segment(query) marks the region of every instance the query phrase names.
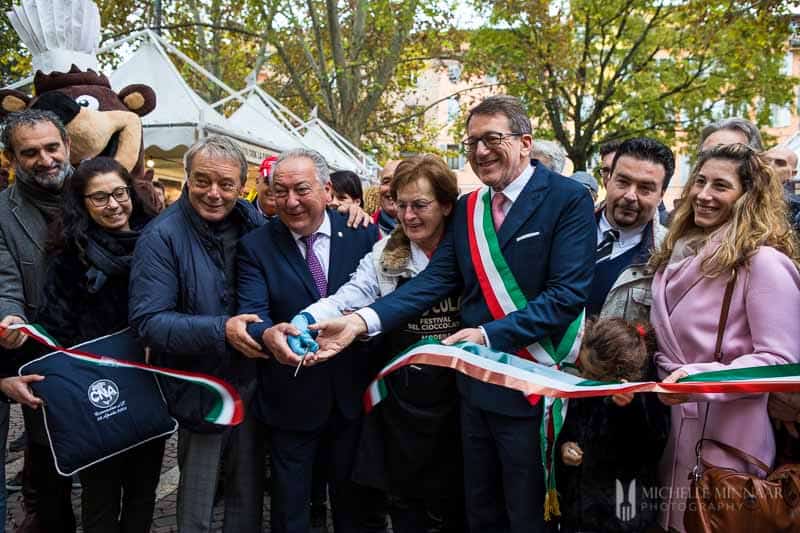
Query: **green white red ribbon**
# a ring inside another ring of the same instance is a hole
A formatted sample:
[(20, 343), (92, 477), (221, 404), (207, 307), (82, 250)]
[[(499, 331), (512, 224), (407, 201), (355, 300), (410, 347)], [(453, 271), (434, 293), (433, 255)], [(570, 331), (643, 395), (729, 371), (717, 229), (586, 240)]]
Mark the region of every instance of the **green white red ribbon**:
[[(364, 395), (365, 410), (369, 412), (388, 395), (384, 378), (398, 369), (413, 364), (424, 364), (450, 368), (477, 380), (520, 391), (534, 404), (541, 396), (558, 399), (605, 396), (621, 393), (650, 392), (669, 394), (740, 393), (800, 392), (800, 364), (793, 364), (742, 368), (693, 374), (674, 383), (644, 382), (617, 383), (590, 381), (566, 372), (510, 354), (499, 352), (471, 343), (460, 343), (450, 346), (441, 345), (437, 341), (427, 340), (416, 344), (396, 357), (381, 370)], [(541, 451), (545, 467), (552, 466), (554, 442), (566, 414), (561, 403), (552, 403), (552, 425), (543, 423), (540, 429), (543, 444), (550, 449)], [(545, 515), (559, 514), (558, 503), (555, 491), (555, 477), (551, 472), (546, 480)]]
[(121, 368), (134, 368), (184, 381), (190, 382), (206, 388), (215, 395), (216, 401), (210, 412), (206, 415), (205, 420), (212, 423), (221, 425), (234, 426), (242, 422), (244, 414), (243, 403), (236, 389), (225, 381), (209, 375), (165, 368), (142, 363), (136, 363), (90, 353), (80, 350), (61, 347), (41, 326), (35, 324), (15, 324), (0, 328), (0, 334), (5, 334), (4, 329), (20, 331), (40, 343), (69, 356), (97, 366)]
[(472, 343), (458, 343), (449, 347), (428, 339), (416, 344), (396, 357), (381, 370), (364, 395), (364, 405), (367, 413), (386, 396), (386, 387), (383, 382), (388, 375), (398, 369), (413, 364), (425, 364), (450, 368), (478, 380), (516, 390), (528, 397), (576, 398), (606, 396), (623, 393), (655, 392), (665, 394), (695, 394), (728, 393), (752, 394), (776, 392), (800, 392), (800, 364), (793, 364), (749, 367), (692, 374), (674, 383), (664, 383), (651, 381), (618, 383), (590, 381), (566, 372), (530, 361), (514, 355), (495, 351)]

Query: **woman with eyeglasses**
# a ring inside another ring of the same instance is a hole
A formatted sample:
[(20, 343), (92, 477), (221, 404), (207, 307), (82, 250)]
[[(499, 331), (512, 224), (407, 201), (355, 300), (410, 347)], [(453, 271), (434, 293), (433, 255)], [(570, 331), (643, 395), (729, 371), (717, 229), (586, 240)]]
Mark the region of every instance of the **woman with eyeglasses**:
[[(651, 260), (654, 273), (651, 321), (656, 331), (659, 351), (654, 355), (660, 377), (667, 383), (701, 372), (799, 362), (800, 344), (796, 324), (800, 311), (800, 280), (797, 243), (788, 225), (780, 181), (774, 177), (766, 159), (744, 144), (718, 146), (702, 153), (688, 180), (665, 241)], [(713, 394), (661, 395), (661, 401), (671, 407), (671, 431), (659, 470), (661, 486), (670, 489), (663, 492), (661, 524), (665, 529), (685, 531), (683, 518), (689, 486), (689, 475), (696, 463), (696, 446), (702, 435), (753, 456), (771, 467), (775, 458), (775, 442), (767, 410), (768, 394)], [(701, 457), (706, 463), (764, 477), (768, 473), (710, 442), (704, 441)], [(725, 293), (731, 294), (726, 320), (724, 310)]]
[[(142, 213), (132, 188), (132, 180), (127, 170), (112, 158), (101, 157), (82, 162), (65, 184), (62, 201), (63, 213), (60, 223), (53, 228), (50, 243), (53, 262), (49, 270), (44, 297), (47, 304), (37, 321), (63, 346), (70, 346), (124, 329), (128, 324), (128, 286), (132, 254), (141, 229), (148, 219)], [(161, 437), (107, 459), (80, 472), (82, 488), (81, 507), (83, 530), (88, 533), (149, 532), (151, 523), (165, 440)]]
[[(358, 482), (388, 491), (393, 530), (397, 533), (462, 532), (466, 529), (464, 521), (461, 446), (458, 416), (458, 397), (453, 370), (424, 365), (412, 365), (390, 375), (387, 380), (389, 396), (367, 417), (353, 477)], [(422, 272), (441, 240), (458, 196), (457, 178), (439, 156), (419, 155), (403, 161), (396, 168), (389, 190), (397, 208), (398, 227), (387, 237), (377, 242), (371, 253), (364, 257), (352, 279), (334, 294), (308, 307), (291, 322), (312, 322), (336, 317), (370, 304)], [(460, 329), (460, 300), (453, 294), (402, 329), (385, 333), (379, 354), (375, 354), (377, 366), (424, 338), (444, 338)]]

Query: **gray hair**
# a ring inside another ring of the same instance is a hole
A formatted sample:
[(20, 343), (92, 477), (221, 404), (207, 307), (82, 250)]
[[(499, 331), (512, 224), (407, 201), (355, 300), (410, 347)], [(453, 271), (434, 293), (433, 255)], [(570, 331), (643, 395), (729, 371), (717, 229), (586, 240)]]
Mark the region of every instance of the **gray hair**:
[(467, 128), (471, 119), (475, 115), (480, 115), (484, 116), (488, 115), (503, 114), (508, 118), (512, 133), (532, 134), (532, 129), (529, 118), (520, 100), (514, 97), (505, 95), (489, 96), (476, 106), (471, 109), (466, 121)]
[(201, 139), (191, 146), (184, 156), (183, 161), (187, 179), (191, 172), (194, 157), (201, 152), (212, 158), (230, 160), (239, 165), (240, 171), (240, 179), (242, 186), (246, 183), (248, 171), (248, 165), (245, 155), (236, 143), (230, 139), (226, 137), (218, 135), (214, 135)]
[(33, 127), (39, 124), (46, 123), (52, 124), (58, 131), (62, 141), (66, 145), (68, 142), (68, 134), (63, 124), (56, 114), (50, 111), (35, 109), (26, 109), (18, 112), (10, 113), (4, 121), (3, 126), (2, 136), (0, 140), (7, 151), (13, 153), (13, 134), (19, 127)]
[(566, 159), (566, 152), (559, 142), (548, 140), (538, 140), (533, 143), (531, 154), (531, 158), (540, 160), (552, 170), (557, 173), (562, 173)]
[(759, 152), (763, 151), (763, 144), (761, 136), (757, 126), (748, 120), (738, 117), (732, 117), (719, 120), (706, 125), (702, 130), (698, 147), (697, 152), (700, 153), (704, 142), (710, 135), (719, 130), (727, 130), (736, 131), (742, 133), (747, 140), (746, 144), (752, 148)]
[(269, 176), (270, 184), (272, 184), (279, 167), (285, 161), (290, 159), (305, 158), (311, 160), (315, 167), (317, 178), (322, 186), (330, 183), (330, 171), (326, 161), (320, 153), (314, 150), (303, 148), (297, 148), (281, 153), (277, 160), (274, 164)]

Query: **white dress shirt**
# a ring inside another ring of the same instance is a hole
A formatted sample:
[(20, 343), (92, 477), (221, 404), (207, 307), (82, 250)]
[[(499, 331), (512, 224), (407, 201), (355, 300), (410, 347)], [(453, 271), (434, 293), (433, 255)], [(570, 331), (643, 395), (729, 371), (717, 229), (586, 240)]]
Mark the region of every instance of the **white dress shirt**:
[(632, 229), (622, 229), (610, 224), (606, 217), (605, 210), (603, 210), (597, 229), (597, 245), (603, 240), (603, 235), (608, 229), (613, 229), (619, 232), (619, 239), (613, 243), (612, 249), (612, 253), (608, 256), (600, 261), (601, 262), (610, 260), (619, 256), (638, 245), (641, 241), (646, 224)]
[[(517, 198), (533, 176), (535, 168), (533, 165), (527, 165), (521, 174), (501, 191), (505, 195), (507, 199), (503, 207), (504, 214), (507, 215)], [(372, 336), (382, 333), (382, 325), (379, 317), (373, 309), (368, 307), (364, 307), (356, 311), (356, 312), (364, 321), (367, 326), (367, 335)], [(482, 327), (479, 327), (483, 333), (485, 344), (490, 348), (490, 343), (488, 337)], [(498, 192), (493, 189), (491, 189), (492, 196)]]
[[(320, 263), (327, 279), (329, 270), (330, 258), (331, 223), (327, 212), (325, 212), (323, 222), (316, 231), (317, 237), (313, 245), (313, 251)], [(290, 231), (303, 258), (306, 259), (306, 244), (301, 240), (303, 236), (290, 230)]]

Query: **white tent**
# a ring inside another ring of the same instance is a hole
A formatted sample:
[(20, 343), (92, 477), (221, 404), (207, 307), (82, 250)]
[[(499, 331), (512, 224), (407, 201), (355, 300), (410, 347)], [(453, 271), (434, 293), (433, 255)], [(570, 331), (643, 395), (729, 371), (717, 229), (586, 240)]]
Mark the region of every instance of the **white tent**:
[(234, 129), (245, 133), (254, 138), (262, 141), (270, 146), (274, 146), (280, 151), (288, 150), (306, 146), (303, 142), (294, 132), (290, 131), (281, 119), (284, 118), (275, 110), (270, 108), (262, 95), (263, 91), (257, 87), (251, 86), (243, 93), (250, 93), (239, 108), (227, 119), (228, 124)]

